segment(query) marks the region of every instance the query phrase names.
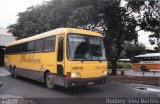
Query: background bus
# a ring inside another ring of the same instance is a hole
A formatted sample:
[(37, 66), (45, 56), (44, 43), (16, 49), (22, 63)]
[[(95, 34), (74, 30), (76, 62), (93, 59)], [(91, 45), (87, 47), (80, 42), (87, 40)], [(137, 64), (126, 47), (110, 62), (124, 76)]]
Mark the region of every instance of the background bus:
[(47, 87), (52, 89), (56, 85), (67, 87), (74, 87), (101, 84), (105, 83), (107, 72), (107, 64), (104, 46), (103, 43), (103, 38), (102, 34), (95, 32), (79, 29), (69, 28), (61, 28), (40, 34), (11, 43), (6, 46), (5, 65), (7, 66), (13, 77), (21, 76), (46, 83)]
[(150, 71), (148, 70), (152, 71), (156, 71), (154, 70), (159, 71), (160, 71), (160, 53), (150, 53), (146, 54), (135, 56), (133, 60), (134, 64), (133, 65), (135, 69), (145, 71)]

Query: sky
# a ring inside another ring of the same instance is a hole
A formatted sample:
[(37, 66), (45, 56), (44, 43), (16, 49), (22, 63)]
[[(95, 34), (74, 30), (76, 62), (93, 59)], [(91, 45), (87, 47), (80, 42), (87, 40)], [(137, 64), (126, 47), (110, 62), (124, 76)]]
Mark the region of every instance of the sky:
[(18, 17), (17, 15), (19, 12), (23, 12), (29, 7), (40, 4), (44, 1), (48, 1), (46, 0), (0, 0), (0, 27), (7, 27), (7, 26), (16, 22)]
[[(0, 0), (0, 27), (8, 28), (6, 27), (9, 26), (11, 24), (17, 23), (16, 22), (18, 18), (17, 14), (20, 12), (24, 12), (27, 8), (32, 6), (39, 5), (44, 1), (50, 1), (48, 0)], [(149, 49), (154, 49), (155, 46), (151, 45), (150, 45), (148, 37), (149, 35), (150, 34), (142, 31), (139, 32), (139, 37), (138, 41), (141, 43), (145, 44), (145, 46)]]
[(151, 49), (154, 50), (154, 48), (158, 45), (150, 45), (149, 39), (149, 35), (152, 33), (149, 32), (139, 31), (138, 34), (138, 42), (139, 42), (145, 45), (147, 49)]

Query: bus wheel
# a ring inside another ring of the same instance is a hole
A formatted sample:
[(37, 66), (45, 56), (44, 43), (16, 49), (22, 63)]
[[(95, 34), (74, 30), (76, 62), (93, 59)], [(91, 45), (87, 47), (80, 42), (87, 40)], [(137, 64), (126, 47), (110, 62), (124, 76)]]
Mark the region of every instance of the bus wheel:
[(146, 67), (144, 66), (142, 66), (140, 67), (141, 71), (147, 71)]
[(13, 77), (17, 79), (18, 78), (17, 71), (16, 67), (14, 65), (13, 70)]
[(55, 89), (54, 79), (54, 75), (52, 73), (48, 72), (46, 75), (45, 81), (46, 83), (47, 88), (51, 89)]

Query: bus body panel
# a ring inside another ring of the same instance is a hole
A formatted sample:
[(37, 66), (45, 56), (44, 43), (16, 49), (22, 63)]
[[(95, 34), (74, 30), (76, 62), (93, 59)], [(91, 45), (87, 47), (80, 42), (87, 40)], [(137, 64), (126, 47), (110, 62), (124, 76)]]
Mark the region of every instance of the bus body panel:
[(107, 67), (107, 62), (105, 61), (100, 62), (98, 61), (91, 61), (93, 62), (87, 61), (82, 62), (80, 61), (73, 61), (66, 64), (67, 65), (66, 68), (71, 70), (67, 71), (69, 72), (71, 71), (73, 73), (79, 72), (80, 73), (80, 77), (83, 78), (89, 78), (98, 77), (102, 76), (102, 72), (105, 71), (106, 71)]
[(156, 71), (160, 70), (160, 64), (142, 64), (136, 63), (133, 65), (136, 70), (142, 70), (140, 68), (143, 66), (145, 66), (147, 70), (158, 70)]
[[(36, 75), (36, 73), (37, 71), (37, 75), (39, 73), (43, 73), (44, 75), (45, 70), (50, 70), (50, 72), (55, 73), (57, 73), (57, 70), (55, 70), (57, 65), (56, 66), (56, 62), (55, 58), (56, 60), (55, 54), (57, 53), (53, 52), (49, 52), (45, 53), (36, 53), (24, 54), (10, 55), (6, 55), (6, 62), (5, 60), (6, 66), (10, 66), (10, 64), (13, 68), (15, 66), (16, 68), (21, 69), (27, 70), (32, 73), (33, 71), (35, 74), (35, 75), (29, 74), (31, 75), (27, 75), (27, 77), (31, 77)], [(24, 70), (22, 74), (22, 70), (21, 73), (18, 73), (23, 76), (25, 72), (24, 73)], [(26, 78), (26, 75), (25, 76)]]

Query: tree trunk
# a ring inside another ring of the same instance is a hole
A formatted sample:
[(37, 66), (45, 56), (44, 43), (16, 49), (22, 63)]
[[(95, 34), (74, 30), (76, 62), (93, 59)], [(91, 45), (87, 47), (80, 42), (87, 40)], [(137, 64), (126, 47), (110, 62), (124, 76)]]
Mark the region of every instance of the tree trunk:
[(111, 75), (117, 75), (117, 61), (115, 60), (111, 62), (112, 66), (112, 70)]
[(119, 58), (120, 54), (121, 55), (123, 48), (121, 47), (122, 43), (121, 44), (119, 40), (118, 39), (117, 46), (117, 51), (116, 55), (112, 61), (111, 60), (112, 68), (112, 73), (110, 74), (115, 75), (117, 75), (117, 62)]

